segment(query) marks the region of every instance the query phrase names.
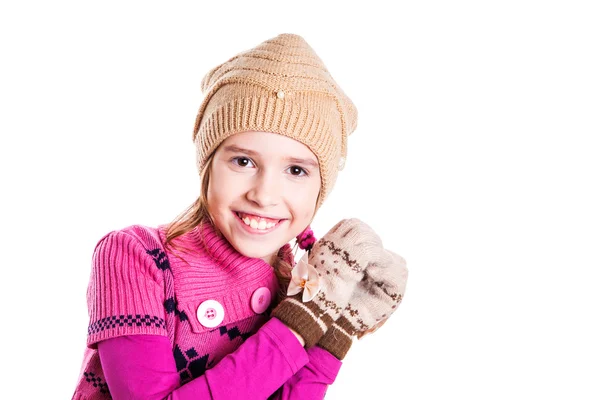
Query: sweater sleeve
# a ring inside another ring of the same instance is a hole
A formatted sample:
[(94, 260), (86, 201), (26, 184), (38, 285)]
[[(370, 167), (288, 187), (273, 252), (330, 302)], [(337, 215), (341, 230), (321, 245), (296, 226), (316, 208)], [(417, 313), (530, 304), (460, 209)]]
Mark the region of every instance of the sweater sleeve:
[(113, 399), (159, 399), (178, 400), (201, 399), (230, 399), (267, 398), (287, 381), (309, 361), (307, 353), (289, 329), (279, 320), (271, 319), (249, 338), (234, 352), (223, 358), (218, 364), (201, 376), (178, 388), (179, 380), (169, 340), (165, 337), (148, 336), (120, 337), (99, 342), (98, 348), (105, 377)]
[(324, 349), (318, 346), (313, 346), (307, 350), (309, 361), (306, 365), (286, 382), (270, 399), (276, 400), (323, 399), (329, 386), (334, 383), (342, 364), (342, 362)]
[(103, 237), (96, 246), (92, 261), (92, 269), (87, 294), (89, 321), (87, 346), (94, 349), (99, 341), (119, 336), (140, 334), (167, 336), (164, 306), (164, 277), (156, 258), (146, 250), (138, 238), (124, 231), (114, 231)]

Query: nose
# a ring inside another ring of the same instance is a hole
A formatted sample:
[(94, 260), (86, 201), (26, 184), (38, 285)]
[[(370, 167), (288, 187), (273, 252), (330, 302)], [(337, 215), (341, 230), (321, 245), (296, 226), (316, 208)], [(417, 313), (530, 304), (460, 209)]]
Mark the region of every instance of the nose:
[(255, 178), (251, 186), (246, 195), (247, 199), (262, 208), (277, 205), (282, 194), (281, 192), (282, 188), (278, 178), (275, 174), (268, 172), (270, 171), (263, 170), (255, 176)]

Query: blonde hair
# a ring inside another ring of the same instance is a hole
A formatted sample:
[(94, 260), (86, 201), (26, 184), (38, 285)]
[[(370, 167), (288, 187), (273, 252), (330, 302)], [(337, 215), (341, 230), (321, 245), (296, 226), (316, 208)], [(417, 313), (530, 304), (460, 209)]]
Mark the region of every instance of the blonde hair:
[[(193, 203), (166, 226), (165, 239), (165, 248), (172, 248), (186, 252), (186, 250), (179, 247), (174, 242), (176, 238), (187, 233), (203, 223), (207, 220), (214, 225), (211, 217), (207, 210), (208, 203), (207, 199), (210, 176), (210, 171), (216, 150), (207, 159), (200, 172), (201, 189), (200, 195)], [(276, 299), (276, 305), (287, 295), (286, 291), (290, 281), (292, 265), (285, 260), (281, 248), (273, 266), (274, 272), (279, 282), (279, 289)], [(185, 260), (175, 253), (176, 256), (185, 262)]]

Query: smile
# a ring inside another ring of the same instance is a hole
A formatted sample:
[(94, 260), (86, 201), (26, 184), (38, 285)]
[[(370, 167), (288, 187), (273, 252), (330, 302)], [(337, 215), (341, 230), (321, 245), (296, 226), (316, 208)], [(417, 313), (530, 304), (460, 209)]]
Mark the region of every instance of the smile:
[(280, 224), (280, 223), (286, 219), (276, 219), (239, 212), (234, 212), (238, 219), (248, 228), (250, 228), (254, 231), (262, 231), (266, 232), (270, 231)]

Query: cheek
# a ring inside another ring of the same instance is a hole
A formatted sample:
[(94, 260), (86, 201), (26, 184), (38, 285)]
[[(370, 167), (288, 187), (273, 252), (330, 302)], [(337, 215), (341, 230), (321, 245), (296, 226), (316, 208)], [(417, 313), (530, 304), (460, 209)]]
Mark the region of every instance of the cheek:
[(294, 206), (296, 210), (296, 215), (301, 218), (308, 221), (313, 217), (320, 188), (320, 180), (317, 182), (311, 182), (311, 184), (303, 190), (297, 192), (298, 195), (292, 199)]
[[(209, 211), (214, 211), (227, 202), (228, 198), (228, 181), (223, 171), (218, 168), (214, 168), (211, 172), (207, 194), (208, 207)], [(216, 181), (219, 184), (215, 184)]]

